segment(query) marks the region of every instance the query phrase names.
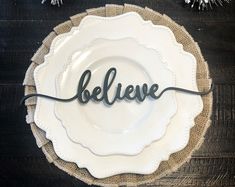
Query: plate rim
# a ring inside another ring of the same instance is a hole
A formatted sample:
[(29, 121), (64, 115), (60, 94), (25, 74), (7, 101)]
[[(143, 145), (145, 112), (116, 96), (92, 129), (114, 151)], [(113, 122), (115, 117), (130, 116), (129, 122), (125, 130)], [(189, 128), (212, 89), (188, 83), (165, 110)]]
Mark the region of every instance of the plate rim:
[[(148, 174), (151, 173), (157, 169), (158, 166), (154, 167), (154, 169), (149, 172), (149, 171), (146, 173), (145, 174)], [(95, 174), (94, 171), (92, 171), (90, 167), (88, 167), (88, 170), (94, 174)], [(101, 18), (99, 16), (92, 16), (92, 17), (98, 17), (98, 18)], [(173, 154), (171, 153), (168, 155), (168, 158), (165, 159), (168, 159), (170, 155), (170, 154)], [(185, 146), (182, 147), (180, 150), (183, 149)], [(57, 147), (54, 144), (55, 148)], [(98, 173), (96, 173), (98, 177)], [(173, 152), (176, 152), (177, 150)], [(45, 65), (45, 63), (43, 63)], [(105, 177), (107, 177), (106, 175)], [(124, 14), (121, 14), (124, 15)], [(113, 175), (113, 174), (110, 174)], [(110, 176), (110, 175), (107, 175)], [(138, 15), (138, 14), (136, 13)], [(56, 151), (56, 149), (55, 150)], [(102, 176), (101, 177), (102, 178)], [(141, 18), (142, 19), (142, 18)], [(165, 27), (165, 26), (164, 26)], [(172, 32), (172, 31), (171, 32)], [(173, 34), (173, 33), (172, 33)], [(52, 42), (53, 43), (53, 42)], [(180, 44), (181, 45), (181, 44)], [(39, 66), (38, 66), (39, 67)], [(36, 69), (35, 69), (36, 70)], [(35, 72), (35, 71), (34, 71)], [(179, 150), (178, 150), (179, 151)], [(59, 154), (58, 154), (59, 155)], [(94, 176), (94, 175), (93, 176)], [(104, 177), (104, 176), (103, 176)]]

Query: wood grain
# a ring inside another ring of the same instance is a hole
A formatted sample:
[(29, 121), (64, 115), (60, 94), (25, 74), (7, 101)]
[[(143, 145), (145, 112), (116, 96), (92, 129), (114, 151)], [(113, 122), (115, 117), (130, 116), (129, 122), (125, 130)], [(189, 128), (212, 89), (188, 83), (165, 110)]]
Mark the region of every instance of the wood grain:
[[(0, 0), (0, 186), (87, 186), (83, 183), (61, 171), (53, 165), (48, 163), (40, 149), (38, 149), (29, 126), (25, 121), (25, 116), (26, 112), (25, 108), (19, 106), (19, 101), (23, 94), (22, 82), (24, 77), (25, 72), (30, 63), (30, 59), (48, 33), (58, 24), (66, 20), (71, 16), (77, 13), (85, 11), (84, 9), (98, 7), (110, 3), (123, 4), (124, 1), (112, 0), (81, 0), (77, 1), (71, 0), (64, 1), (65, 4), (60, 8), (54, 7), (48, 4), (41, 6), (40, 1), (26, 0), (18, 1)], [(172, 18), (178, 23), (184, 26), (198, 43), (201, 48), (203, 54), (209, 65), (211, 75), (215, 83), (212, 123), (211, 127), (208, 129), (205, 140), (201, 148), (194, 153), (192, 159), (175, 172), (159, 180), (159, 186), (195, 186), (199, 187), (204, 186), (235, 186), (235, 36), (234, 32), (235, 28), (235, 1), (222, 8), (216, 8), (212, 11), (203, 12), (199, 12), (184, 7), (182, 0), (128, 0), (124, 3), (136, 4), (142, 6), (147, 6), (162, 13), (166, 14)]]

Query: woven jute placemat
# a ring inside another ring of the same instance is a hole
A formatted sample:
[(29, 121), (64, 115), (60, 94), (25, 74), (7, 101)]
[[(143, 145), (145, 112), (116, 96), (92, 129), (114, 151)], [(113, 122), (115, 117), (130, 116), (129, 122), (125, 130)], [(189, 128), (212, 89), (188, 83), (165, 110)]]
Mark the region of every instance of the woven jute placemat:
[[(30, 125), (38, 147), (41, 148), (47, 159), (50, 163), (54, 163), (57, 167), (71, 175), (89, 184), (92, 184), (104, 186), (117, 186), (121, 185), (136, 186), (149, 183), (154, 184), (158, 184), (158, 179), (178, 169), (181, 165), (189, 160), (193, 151), (197, 150), (204, 140), (205, 133), (211, 122), (210, 118), (212, 110), (212, 93), (202, 97), (203, 101), (203, 110), (195, 119), (195, 126), (191, 129), (189, 142), (184, 149), (175, 153), (171, 154), (169, 160), (165, 161), (162, 161), (158, 169), (153, 173), (148, 175), (132, 174), (122, 174), (102, 179), (94, 178), (85, 168), (78, 168), (75, 163), (67, 162), (59, 158), (55, 153), (52, 142), (46, 138), (44, 131), (37, 127), (37, 126), (34, 122), (34, 113), (37, 102), (36, 98), (31, 98), (26, 101), (27, 111), (26, 122)], [(108, 4), (104, 7), (89, 9), (82, 13), (73, 16), (67, 21), (56, 26), (53, 30), (42, 42), (41, 46), (34, 55), (31, 60), (32, 62), (27, 71), (23, 83), (25, 87), (25, 95), (28, 94), (36, 93), (36, 89), (33, 76), (34, 69), (40, 64), (44, 62), (44, 56), (49, 52), (52, 41), (57, 35), (70, 31), (73, 26), (78, 26), (83, 18), (88, 15), (109, 16), (114, 16), (122, 14), (126, 12), (134, 11), (141, 15), (144, 20), (151, 20), (155, 24), (167, 26), (173, 31), (177, 41), (183, 45), (184, 50), (193, 54), (197, 61), (197, 84), (200, 91), (211, 88), (211, 80), (210, 78), (207, 64), (202, 55), (198, 45), (184, 27), (179, 25), (170, 18), (146, 7), (144, 8), (134, 5), (126, 4), (122, 5)]]

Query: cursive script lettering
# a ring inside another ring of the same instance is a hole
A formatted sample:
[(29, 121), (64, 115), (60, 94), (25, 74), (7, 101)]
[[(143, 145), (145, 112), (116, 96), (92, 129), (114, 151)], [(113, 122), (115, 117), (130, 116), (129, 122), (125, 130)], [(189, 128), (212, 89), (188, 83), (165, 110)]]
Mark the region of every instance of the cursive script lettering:
[[(78, 90), (77, 90), (79, 102), (84, 104), (88, 102), (92, 99), (93, 100), (99, 102), (103, 100), (103, 101), (109, 105), (115, 104), (114, 103), (118, 100), (125, 100), (123, 99), (132, 100), (136, 100), (140, 102), (143, 102), (146, 98), (148, 96), (152, 97), (154, 99), (158, 98), (155, 94), (159, 88), (158, 84), (153, 84), (148, 90), (148, 86), (145, 82), (141, 87), (138, 85), (134, 87), (133, 85), (129, 85), (125, 88), (124, 93), (122, 96), (121, 93), (122, 84), (119, 82), (114, 96), (112, 100), (109, 98), (108, 93), (115, 79), (117, 73), (116, 68), (110, 68), (107, 72), (104, 79), (103, 88), (102, 88), (98, 86), (93, 89), (92, 93), (91, 93), (86, 89), (88, 85), (91, 78), (91, 71), (87, 70), (83, 73), (80, 79), (78, 86)], [(100, 98), (97, 97), (100, 95)]]
[(112, 86), (116, 76), (117, 72), (116, 68), (112, 67), (107, 71), (104, 80), (103, 87), (97, 86), (90, 92), (87, 88), (91, 78), (91, 71), (89, 70), (84, 71), (80, 78), (78, 85), (77, 91), (76, 95), (70, 98), (66, 99), (40, 94), (31, 94), (27, 95), (22, 98), (21, 103), (22, 103), (27, 99), (34, 96), (47, 98), (62, 102), (69, 102), (77, 99), (80, 103), (85, 104), (92, 100), (98, 102), (102, 101), (109, 105), (113, 105), (117, 100), (135, 100), (138, 102), (142, 102), (148, 97), (156, 100), (160, 98), (164, 92), (168, 91), (173, 90), (190, 94), (199, 95), (205, 95), (209, 93), (213, 90), (213, 83), (209, 90), (204, 92), (199, 92), (176, 87), (168, 87), (161, 91), (158, 95), (156, 94), (159, 88), (159, 84), (153, 84), (149, 87), (146, 83), (143, 83), (142, 86), (138, 85), (132, 86), (134, 85), (128, 85), (124, 90), (122, 95), (122, 84), (118, 83), (116, 87), (114, 97), (110, 99), (108, 94), (110, 89)]

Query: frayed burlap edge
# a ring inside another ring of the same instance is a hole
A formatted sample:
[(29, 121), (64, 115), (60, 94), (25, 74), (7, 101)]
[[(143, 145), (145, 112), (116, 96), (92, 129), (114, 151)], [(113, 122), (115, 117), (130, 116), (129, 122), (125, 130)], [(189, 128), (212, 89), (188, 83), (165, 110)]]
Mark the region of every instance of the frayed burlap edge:
[[(71, 175), (89, 184), (104, 186), (117, 186), (121, 185), (136, 186), (149, 183), (157, 185), (158, 183), (158, 179), (178, 169), (179, 167), (190, 159), (193, 152), (198, 149), (204, 140), (204, 136), (208, 127), (210, 126), (211, 122), (210, 118), (212, 110), (212, 93), (206, 96), (203, 96), (203, 110), (195, 119), (195, 126), (191, 129), (189, 142), (184, 149), (175, 153), (171, 154), (167, 161), (162, 161), (157, 170), (153, 173), (148, 175), (130, 174), (122, 174), (102, 179), (97, 179), (90, 175), (86, 169), (78, 168), (76, 164), (61, 160), (56, 154), (53, 148), (52, 142), (46, 139), (45, 132), (38, 128), (34, 122), (34, 114), (36, 103), (36, 99), (30, 99), (25, 103), (28, 113), (26, 117), (26, 122), (30, 125), (38, 147), (41, 148), (47, 159), (50, 163), (54, 163), (57, 167)], [(44, 39), (41, 46), (31, 59), (32, 63), (27, 70), (23, 84), (25, 87), (25, 94), (36, 93), (35, 85), (33, 77), (33, 72), (36, 66), (44, 62), (44, 57), (49, 51), (52, 40), (59, 34), (67, 32), (74, 26), (78, 26), (83, 17), (87, 15), (114, 16), (127, 12), (134, 11), (141, 15), (146, 20), (150, 20), (155, 24), (164, 25), (168, 27), (173, 31), (177, 41), (183, 45), (184, 50), (193, 54), (197, 61), (197, 82), (199, 90), (208, 89), (211, 84), (208, 67), (201, 53), (199, 46), (194, 41), (190, 34), (185, 29), (185, 28), (179, 25), (166, 15), (163, 15), (151, 9), (128, 4), (122, 5), (109, 4), (104, 7), (89, 9), (85, 12), (73, 16), (67, 21), (55, 27), (53, 31)]]

